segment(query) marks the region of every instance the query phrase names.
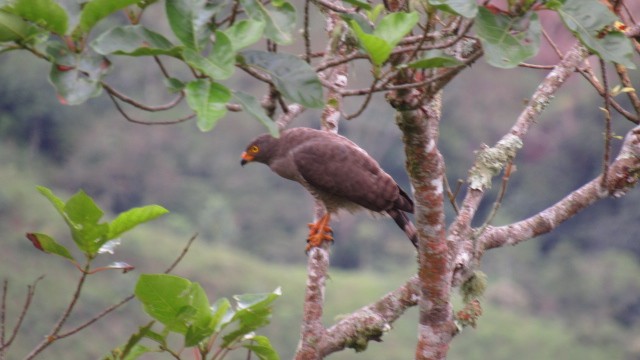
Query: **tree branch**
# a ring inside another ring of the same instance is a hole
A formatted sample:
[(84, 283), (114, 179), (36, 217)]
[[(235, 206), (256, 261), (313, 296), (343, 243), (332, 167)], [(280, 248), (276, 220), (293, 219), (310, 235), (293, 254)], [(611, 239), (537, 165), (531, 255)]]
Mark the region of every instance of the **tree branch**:
[(569, 219), (596, 202), (611, 195), (617, 197), (621, 196), (638, 183), (640, 175), (640, 126), (637, 126), (626, 135), (622, 148), (617, 158), (610, 166), (606, 187), (602, 187), (601, 180), (601, 175), (587, 183), (550, 207), (529, 218), (510, 225), (498, 227), (490, 227), (478, 240), (482, 251), (508, 245), (515, 245), (521, 242), (549, 232), (565, 221)]
[[(304, 310), (300, 342), (294, 359), (301, 360), (318, 359), (322, 357), (319, 345), (327, 333), (322, 321), (325, 284), (329, 266), (329, 246), (326, 242), (320, 247), (312, 248), (309, 253), (307, 269), (308, 275), (305, 295)], [(327, 105), (322, 112), (321, 123), (323, 130), (337, 133), (342, 106), (342, 97), (338, 91), (329, 91), (327, 95)], [(320, 73), (319, 77), (339, 88), (346, 86), (347, 82), (347, 66), (343, 64)], [(343, 53), (345, 49), (342, 36), (333, 34), (325, 52), (325, 57), (331, 57)], [(327, 23), (325, 27), (328, 33), (332, 34), (341, 26), (342, 21), (337, 13), (331, 11), (326, 18)], [(317, 220), (326, 211), (321, 204), (316, 202), (315, 211)]]
[(362, 308), (352, 313), (328, 329), (325, 337), (320, 345), (320, 351), (323, 357), (346, 348), (353, 348), (357, 351), (365, 350), (369, 340), (381, 341), (381, 336), (391, 328), (391, 324), (397, 320), (407, 309), (416, 305), (420, 289), (418, 276), (413, 276), (402, 286), (386, 295), (377, 301)]
[(471, 223), (483, 197), (485, 191), (491, 187), (491, 181), (513, 158), (521, 147), (525, 136), (539, 114), (544, 110), (558, 90), (583, 62), (589, 54), (587, 49), (577, 42), (564, 56), (560, 62), (545, 78), (535, 91), (527, 105), (507, 134), (492, 148), (485, 145), (478, 152), (468, 180), (469, 188), (462, 202), (459, 214), (450, 226), (449, 240), (460, 246), (455, 263), (454, 286), (459, 285), (471, 275), (480, 255), (478, 246), (477, 236), (471, 227)]

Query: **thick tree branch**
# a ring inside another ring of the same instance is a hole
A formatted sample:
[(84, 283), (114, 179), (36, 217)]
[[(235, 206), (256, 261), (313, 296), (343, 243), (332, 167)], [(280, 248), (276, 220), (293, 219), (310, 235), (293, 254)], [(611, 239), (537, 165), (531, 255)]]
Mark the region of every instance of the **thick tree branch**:
[(455, 262), (456, 271), (453, 282), (455, 286), (459, 285), (471, 275), (476, 263), (479, 259), (477, 235), (471, 227), (471, 223), (487, 189), (491, 187), (492, 178), (498, 174), (512, 160), (522, 145), (524, 137), (539, 115), (546, 107), (552, 99), (554, 95), (583, 62), (589, 54), (587, 49), (582, 45), (577, 43), (566, 53), (561, 61), (546, 77), (536, 90), (528, 103), (508, 133), (493, 147), (484, 146), (477, 154), (475, 163), (470, 171), (469, 182), (469, 188), (462, 202), (459, 214), (450, 226), (449, 240), (460, 246)]
[(391, 328), (391, 324), (397, 320), (407, 309), (417, 304), (419, 289), (419, 278), (415, 275), (399, 288), (389, 293), (377, 301), (354, 312), (327, 330), (327, 334), (320, 345), (320, 351), (323, 357), (346, 348), (352, 348), (359, 352), (365, 350), (369, 340), (380, 341), (381, 336)]
[[(309, 254), (307, 269), (308, 273), (307, 284), (305, 295), (304, 312), (300, 341), (295, 357), (299, 360), (320, 359), (322, 355), (319, 346), (325, 336), (326, 332), (322, 320), (325, 284), (329, 266), (329, 257), (328, 244), (324, 243), (321, 248), (312, 248)], [(327, 95), (327, 105), (324, 109), (321, 118), (322, 129), (326, 131), (337, 132), (342, 106), (342, 96), (336, 91), (329, 91)], [(336, 88), (341, 88), (347, 85), (347, 68), (345, 64), (328, 69), (319, 74), (320, 78), (332, 83)], [(326, 56), (344, 55), (345, 48), (342, 36), (333, 36), (325, 52)], [(332, 34), (342, 25), (342, 21), (336, 12), (331, 12), (326, 19), (327, 23), (326, 28), (328, 33)], [(316, 219), (323, 215), (324, 209), (321, 204), (316, 203)]]
[(529, 218), (510, 225), (498, 227), (490, 227), (478, 240), (482, 251), (507, 245), (513, 245), (549, 232), (565, 221), (571, 218), (597, 201), (610, 196), (620, 197), (638, 182), (640, 175), (640, 126), (637, 126), (626, 135), (621, 152), (610, 167), (606, 187), (602, 188), (601, 179), (602, 175), (592, 180), (567, 196), (552, 206)]
[(430, 96), (431, 100), (424, 106), (419, 106), (423, 95), (416, 91), (404, 91), (390, 94), (388, 99), (394, 108), (398, 109), (396, 121), (403, 134), (407, 166), (414, 192), (416, 225), (419, 236), (418, 256), (419, 268), (419, 295), (420, 318), (418, 332), (418, 342), (415, 359), (445, 359), (449, 344), (455, 331), (452, 307), (450, 302), (453, 246), (447, 242), (445, 231), (443, 182), (444, 172), (444, 162), (437, 146), (441, 104), (441, 93)]

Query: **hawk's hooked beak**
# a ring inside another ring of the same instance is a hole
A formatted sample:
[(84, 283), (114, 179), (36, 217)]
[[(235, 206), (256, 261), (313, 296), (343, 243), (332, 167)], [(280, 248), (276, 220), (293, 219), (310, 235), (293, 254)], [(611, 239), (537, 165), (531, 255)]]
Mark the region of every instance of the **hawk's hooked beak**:
[(243, 152), (241, 156), (241, 166), (243, 166), (248, 163), (254, 160), (254, 156), (247, 154), (247, 152)]

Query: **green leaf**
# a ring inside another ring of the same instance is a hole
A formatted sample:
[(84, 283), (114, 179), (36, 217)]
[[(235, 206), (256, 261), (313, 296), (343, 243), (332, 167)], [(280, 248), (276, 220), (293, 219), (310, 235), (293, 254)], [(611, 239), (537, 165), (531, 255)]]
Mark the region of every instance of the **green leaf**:
[(220, 298), (211, 307), (212, 317), (209, 327), (213, 329), (216, 333), (220, 331), (229, 324), (232, 320), (235, 313), (231, 307), (231, 304), (228, 299), (224, 298)]
[(91, 42), (91, 47), (98, 53), (103, 55), (112, 54), (135, 56), (146, 56), (165, 55), (175, 57), (179, 57), (181, 52), (181, 48), (174, 45), (162, 35), (152, 31), (140, 25), (127, 25), (113, 28), (103, 33)]
[(265, 23), (262, 21), (257, 21), (249, 19), (245, 19), (235, 23), (235, 24), (224, 31), (230, 40), (233, 47), (236, 51), (249, 46), (261, 39), (265, 28)]
[(407, 13), (400, 12), (390, 14), (384, 17), (376, 27), (372, 33), (368, 33), (361, 27), (360, 22), (353, 20), (347, 22), (354, 32), (362, 47), (369, 55), (373, 63), (378, 66), (383, 64), (389, 57), (394, 48), (402, 39), (406, 35), (410, 32), (417, 23), (419, 19), (419, 15), (415, 12)]
[(376, 27), (373, 34), (387, 42), (388, 45), (393, 49), (413, 28), (418, 23), (419, 17), (417, 12), (406, 13), (402, 12), (397, 12), (385, 16)]
[(244, 110), (255, 118), (266, 127), (270, 134), (274, 137), (279, 137), (279, 130), (277, 124), (269, 117), (267, 115), (264, 109), (256, 98), (246, 93), (239, 91), (235, 91), (233, 94), (235, 99), (239, 102)]
[(476, 0), (429, 0), (429, 5), (430, 5), (440, 10), (454, 14), (463, 16), (467, 18), (474, 18), (477, 14), (478, 10), (478, 6)]
[(63, 44), (56, 42), (51, 42), (46, 51), (51, 58), (53, 63), (49, 76), (50, 81), (56, 89), (58, 97), (61, 103), (68, 105), (75, 105), (80, 104), (93, 97), (100, 95), (102, 88), (101, 81), (110, 67), (110, 62), (104, 57), (86, 53), (76, 53), (69, 51)]
[(407, 67), (412, 68), (421, 68), (419, 69), (433, 68), (454, 67), (459, 66), (464, 64), (454, 57), (445, 54), (440, 50), (432, 50), (427, 52), (426, 52), (422, 58), (407, 64)]
[(168, 92), (171, 93), (176, 93), (184, 90), (186, 84), (180, 80), (175, 78), (163, 78), (163, 82), (167, 88)]
[(107, 238), (109, 239), (113, 239), (119, 236), (123, 233), (142, 223), (155, 219), (169, 212), (168, 210), (158, 205), (149, 205), (147, 206), (133, 208), (119, 214), (109, 225), (109, 232)]
[(231, 98), (231, 93), (229, 89), (218, 83), (214, 83), (206, 79), (198, 79), (187, 84), (185, 89), (187, 101), (189, 105), (196, 113), (198, 117), (197, 124), (200, 130), (204, 132), (212, 130), (218, 120), (227, 113), (226, 104)]
[(296, 22), (296, 14), (295, 9), (290, 3), (283, 1), (267, 6), (256, 0), (240, 0), (241, 5), (245, 10), (247, 14), (252, 20), (265, 23), (265, 30), (264, 35), (275, 42), (282, 45), (290, 44), (293, 40), (293, 35), (292, 33), (295, 28)]
[(236, 295), (233, 298), (236, 300), (238, 309), (241, 310), (249, 309), (253, 310), (270, 306), (273, 302), (282, 295), (282, 291), (280, 287), (277, 287), (273, 292), (267, 293), (248, 294)]
[(77, 36), (78, 33), (83, 34), (89, 33), (96, 23), (119, 10), (131, 5), (141, 2), (142, 0), (91, 0), (85, 4), (81, 11), (78, 25), (74, 32)]
[[(378, 4), (371, 10), (365, 10), (366, 15), (368, 19), (372, 22), (376, 22), (378, 17), (380, 14), (384, 9), (384, 5), (382, 4)], [(360, 22), (360, 26), (362, 27), (362, 25)], [(366, 32), (366, 28), (362, 28), (365, 30)]]
[(292, 54), (264, 52), (260, 51), (248, 50), (240, 53), (243, 62), (248, 65), (258, 68), (268, 73), (273, 81), (276, 87), (285, 98), (309, 108), (321, 108), (324, 104), (322, 87), (313, 68), (304, 61)]
[(251, 343), (242, 345), (243, 347), (248, 349), (258, 356), (259, 359), (264, 360), (279, 360), (280, 358), (278, 354), (273, 347), (270, 342), (268, 338), (264, 336), (255, 336), (251, 340), (250, 339)]
[(271, 305), (281, 294), (281, 289), (277, 288), (274, 292), (262, 294), (247, 294), (233, 296), (237, 303), (237, 309), (231, 321), (238, 323), (238, 328), (234, 331), (229, 333), (223, 337), (223, 347), (227, 346), (259, 328), (265, 326), (270, 322), (271, 314)]
[(73, 239), (82, 251), (91, 256), (95, 255), (106, 241), (108, 241), (107, 235), (110, 227), (105, 223), (98, 223), (104, 213), (84, 191), (80, 190), (67, 201), (64, 207), (63, 211), (71, 232)]
[(22, 40), (28, 37), (31, 33), (30, 29), (30, 25), (20, 17), (16, 15), (5, 12), (0, 10), (0, 42), (17, 41)]
[(13, 3), (11, 12), (46, 29), (59, 35), (63, 35), (66, 33), (68, 25), (68, 16), (63, 7), (53, 0), (18, 0)]
[(634, 70), (636, 67), (633, 61), (633, 47), (630, 39), (619, 32), (614, 30), (609, 30), (609, 28), (618, 18), (597, 0), (567, 0), (557, 10), (567, 28), (578, 37), (581, 42), (590, 50), (605, 60), (611, 62), (617, 63)]
[(216, 40), (211, 51), (207, 57), (202, 56), (200, 53), (190, 48), (185, 48), (182, 53), (185, 61), (190, 65), (209, 77), (215, 80), (223, 80), (231, 77), (235, 69), (235, 54), (234, 49), (230, 40), (222, 31), (216, 31)]
[(540, 42), (541, 26), (537, 14), (533, 13), (524, 17), (512, 17), (502, 14), (495, 14), (481, 6), (476, 21), (477, 33), (482, 43), (487, 61), (490, 65), (501, 68), (512, 68), (524, 61), (537, 54)]
[(80, 225), (84, 225), (95, 224), (101, 219), (104, 214), (102, 210), (98, 206), (91, 197), (90, 197), (82, 190), (80, 190), (67, 201), (64, 207), (64, 212), (68, 217), (69, 220), (75, 224)]
[(46, 253), (58, 255), (67, 259), (75, 263), (76, 261), (67, 248), (61, 245), (48, 235), (39, 233), (27, 233), (27, 237), (32, 243), (36, 248)]
[(386, 41), (374, 35), (365, 33), (356, 21), (350, 21), (349, 25), (354, 32), (361, 46), (370, 57), (373, 64), (380, 66), (388, 59), (393, 49)]
[(153, 318), (166, 326), (171, 331), (186, 335), (190, 327), (206, 328), (211, 322), (211, 313), (208, 299), (205, 292), (199, 284), (177, 276), (164, 274), (142, 274), (139, 279), (134, 290), (135, 295), (143, 305), (145, 311)]
[(37, 190), (51, 202), (56, 209), (60, 215), (64, 215), (64, 205), (65, 207), (64, 201), (57, 197), (50, 189), (43, 186), (36, 186)]
[(220, 4), (210, 5), (208, 0), (166, 0), (165, 7), (170, 26), (173, 32), (176, 36), (185, 46), (198, 51), (202, 49), (207, 39), (211, 34), (208, 24), (213, 15), (219, 10)]
[(108, 240), (107, 235), (110, 227), (104, 223), (98, 223), (102, 217), (103, 213), (101, 209), (95, 203), (84, 191), (80, 190), (65, 203), (53, 194), (53, 192), (45, 187), (39, 186), (37, 190), (50, 201), (66, 222), (71, 232), (71, 236), (79, 249), (89, 256), (93, 256), (97, 254), (103, 244)]

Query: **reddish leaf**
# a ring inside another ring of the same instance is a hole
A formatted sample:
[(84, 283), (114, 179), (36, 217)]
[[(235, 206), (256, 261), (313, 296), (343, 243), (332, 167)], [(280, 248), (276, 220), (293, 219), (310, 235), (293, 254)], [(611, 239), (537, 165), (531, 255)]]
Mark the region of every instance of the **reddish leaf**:
[(44, 251), (43, 247), (38, 238), (35, 234), (31, 233), (27, 233), (26, 236), (38, 250)]

